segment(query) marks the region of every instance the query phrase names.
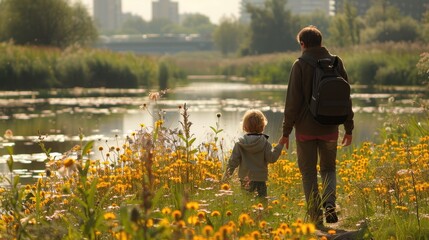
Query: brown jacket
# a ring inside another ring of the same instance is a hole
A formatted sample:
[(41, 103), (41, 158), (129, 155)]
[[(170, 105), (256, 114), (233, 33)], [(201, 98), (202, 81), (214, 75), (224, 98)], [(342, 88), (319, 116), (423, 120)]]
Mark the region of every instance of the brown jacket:
[[(293, 64), (288, 85), (284, 114), (283, 131), (283, 136), (289, 136), (294, 126), (296, 133), (311, 136), (320, 136), (327, 135), (338, 132), (338, 125), (322, 125), (315, 121), (309, 109), (308, 104), (311, 96), (314, 68), (310, 65), (302, 60), (297, 59)], [(317, 59), (319, 59), (332, 56), (325, 47), (306, 48), (301, 55), (309, 55)], [(346, 134), (351, 134), (354, 127), (353, 117), (354, 115), (352, 108), (350, 108), (350, 113), (344, 125)], [(344, 79), (348, 81), (348, 77), (342, 61), (339, 57), (338, 70)]]

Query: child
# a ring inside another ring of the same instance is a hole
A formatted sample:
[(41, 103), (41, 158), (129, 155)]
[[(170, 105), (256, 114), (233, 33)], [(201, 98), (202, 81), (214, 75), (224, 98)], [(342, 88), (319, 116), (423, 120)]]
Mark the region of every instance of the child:
[(242, 129), (246, 134), (235, 143), (231, 156), (228, 162), (226, 171), (222, 180), (227, 180), (238, 166), (238, 174), (242, 187), (243, 187), (251, 192), (257, 191), (259, 197), (267, 197), (267, 189), (266, 182), (268, 179), (268, 163), (273, 163), (277, 161), (282, 151), (283, 145), (279, 139), (279, 144), (273, 148), (271, 144), (268, 141), (268, 135), (262, 134), (267, 124), (267, 119), (261, 111), (252, 109), (247, 111), (243, 116), (242, 125)]

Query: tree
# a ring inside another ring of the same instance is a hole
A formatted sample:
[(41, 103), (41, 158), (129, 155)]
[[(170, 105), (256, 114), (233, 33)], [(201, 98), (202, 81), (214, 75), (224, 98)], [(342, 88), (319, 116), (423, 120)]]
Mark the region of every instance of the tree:
[(225, 57), (230, 53), (237, 51), (244, 36), (245, 27), (240, 24), (238, 20), (233, 17), (229, 18), (224, 16), (220, 21), (219, 26), (215, 30), (213, 34), (213, 40), (216, 46), (221, 52)]
[(365, 29), (362, 33), (362, 39), (366, 42), (382, 42), (393, 41), (397, 42), (402, 41), (416, 41), (419, 37), (419, 26), (416, 20), (415, 20), (410, 17), (405, 17), (401, 15), (399, 9), (389, 5), (385, 0), (378, 0), (375, 5), (368, 10), (364, 17)]
[(43, 45), (47, 46), (66, 47), (73, 44), (87, 45), (95, 41), (97, 37), (97, 32), (94, 23), (83, 5), (78, 3), (72, 6), (65, 0), (4, 0), (0, 2), (0, 22), (2, 22), (0, 39), (7, 40), (12, 40), (17, 44)]
[(166, 90), (168, 87), (169, 72), (167, 64), (165, 62), (161, 62), (158, 67), (158, 77), (159, 89), (162, 90)]
[(298, 33), (303, 27), (307, 26), (312, 25), (316, 26), (324, 35), (324, 39), (329, 33), (328, 28), (329, 28), (331, 20), (330, 16), (329, 16), (324, 12), (320, 10), (319, 10), (309, 14), (297, 15), (293, 16), (293, 26), (294, 28), (292, 32)]
[(160, 18), (162, 19), (154, 19), (148, 23), (148, 32), (151, 33), (156, 34), (160, 34), (168, 32), (169, 31), (165, 30), (171, 28), (172, 25), (174, 25), (170, 20)]
[(429, 10), (427, 10), (423, 15), (422, 22), (421, 20), (420, 36), (422, 41), (427, 43), (428, 41), (429, 43)]
[(250, 29), (250, 37), (249, 46), (241, 53), (246, 54), (261, 54), (277, 52), (284, 52), (284, 51), (296, 49), (297, 44), (295, 42), (293, 34), (291, 33), (292, 29), (292, 20), (291, 13), (285, 7), (287, 0), (266, 0), (264, 8), (259, 8), (251, 5), (247, 5), (247, 10), (250, 14), (251, 18)]
[(331, 25), (329, 28), (329, 36), (328, 40), (331, 44), (343, 47), (346, 46), (355, 45), (360, 43), (360, 31), (361, 25), (358, 20), (357, 13), (357, 9), (354, 7), (347, 1), (344, 6), (343, 13), (337, 14), (332, 20)]
[(385, 22), (378, 23), (373, 29), (375, 31), (368, 35), (368, 41), (385, 42), (391, 41), (398, 42), (404, 41), (408, 42), (412, 42), (418, 39), (419, 35), (418, 31), (419, 27), (418, 23), (414, 19), (410, 17), (406, 17), (397, 21), (389, 20)]
[(149, 33), (148, 30), (149, 29), (148, 24), (142, 17), (128, 13), (124, 15), (125, 19), (121, 26), (121, 28), (120, 33), (125, 34), (138, 34)]
[(211, 36), (215, 28), (215, 24), (214, 26), (210, 21), (209, 17), (206, 16), (202, 14), (196, 13), (194, 14), (186, 14), (183, 19), (182, 26), (190, 30), (190, 32), (197, 33), (203, 36)]

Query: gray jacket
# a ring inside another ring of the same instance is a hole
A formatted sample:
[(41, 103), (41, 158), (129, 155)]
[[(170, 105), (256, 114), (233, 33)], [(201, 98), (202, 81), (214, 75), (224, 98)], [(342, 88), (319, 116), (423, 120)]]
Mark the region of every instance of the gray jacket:
[(236, 167), (238, 167), (238, 175), (241, 181), (247, 177), (251, 181), (268, 181), (268, 163), (273, 163), (277, 161), (282, 151), (283, 145), (279, 144), (273, 148), (271, 144), (267, 141), (267, 136), (262, 134), (247, 134), (240, 138), (235, 144), (231, 155), (228, 162), (226, 174), (232, 175)]

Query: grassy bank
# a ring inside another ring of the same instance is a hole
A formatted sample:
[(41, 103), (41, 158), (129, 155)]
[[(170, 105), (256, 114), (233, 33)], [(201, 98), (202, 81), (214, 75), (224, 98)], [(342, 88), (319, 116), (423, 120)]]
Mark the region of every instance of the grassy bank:
[(52, 48), (30, 47), (16, 46), (6, 43), (0, 43), (0, 90), (13, 90), (59, 88), (84, 87), (89, 88), (105, 87), (106, 88), (135, 88), (139, 87), (148, 88), (156, 88), (159, 84), (159, 69), (164, 69), (168, 74), (170, 84), (185, 79), (185, 74), (171, 63), (160, 58), (139, 55), (128, 53), (115, 53), (110, 51), (97, 49), (87, 49), (76, 47), (71, 47), (63, 51)]
[[(77, 47), (72, 47), (62, 51), (57, 49), (15, 46), (7, 43), (0, 43), (0, 89), (5, 90), (82, 87), (131, 88), (142, 87), (146, 88), (171, 87), (184, 81), (187, 75), (223, 75), (244, 78), (249, 83), (276, 84), (287, 84), (291, 67), (293, 63), (301, 52), (293, 52), (256, 56), (224, 58), (216, 52), (183, 53), (167, 56), (150, 56), (127, 53), (118, 53), (97, 49), (85, 49)], [(427, 46), (416, 44), (394, 43), (387, 43), (336, 49), (330, 49), (332, 53), (339, 55), (344, 60), (351, 83), (373, 86), (380, 85), (410, 85), (421, 86), (427, 83), (427, 75), (419, 74), (419, 70), (416, 66), (422, 53), (429, 51)]]
[[(427, 80), (427, 76), (420, 75), (416, 66), (422, 53), (429, 51), (428, 47), (421, 44), (395, 43), (364, 45), (346, 48), (328, 49), (334, 54), (338, 55), (343, 59), (348, 72), (351, 83), (355, 84), (372, 85), (423, 85)], [(248, 83), (286, 84), (288, 80), (291, 66), (296, 59), (300, 56), (300, 52), (293, 52), (238, 58), (234, 57), (226, 58), (222, 58), (218, 55), (214, 54), (210, 54), (205, 58), (200, 54), (184, 54), (172, 57), (172, 60), (182, 69), (190, 74), (218, 74), (230, 76), (237, 76), (246, 78)]]
[[(278, 162), (269, 166), (270, 176), (268, 183), (269, 199), (261, 200), (240, 189), (240, 182), (234, 177), (228, 184), (220, 180), (231, 150), (223, 147), (221, 116), (213, 124), (211, 137), (205, 144), (195, 145), (191, 126), (192, 119), (185, 106), (180, 106), (182, 130), (166, 129), (161, 118), (152, 126), (142, 126), (126, 138), (118, 137), (115, 145), (107, 147), (105, 142), (86, 141), (82, 134), (80, 143), (55, 160), (50, 154), (42, 140), (38, 143), (46, 152), (46, 170), (34, 185), (19, 186), (19, 177), (13, 173), (13, 150), (7, 147), (10, 157), (8, 161), (10, 185), (0, 188), (0, 238), (15, 239), (324, 239), (333, 238), (344, 230), (357, 230), (356, 239), (427, 239), (429, 226), (429, 164), (429, 122), (414, 123), (410, 118), (407, 122), (396, 123), (390, 122), (392, 126), (382, 134), (385, 140), (380, 143), (365, 142), (357, 145), (352, 149), (340, 147), (338, 157), (338, 202), (341, 222), (336, 225), (328, 225), (331, 229), (322, 235), (305, 218), (306, 206), (302, 191), (301, 178), (297, 167), (295, 154), (283, 152)], [(94, 159), (94, 152), (99, 152), (101, 157)]]

